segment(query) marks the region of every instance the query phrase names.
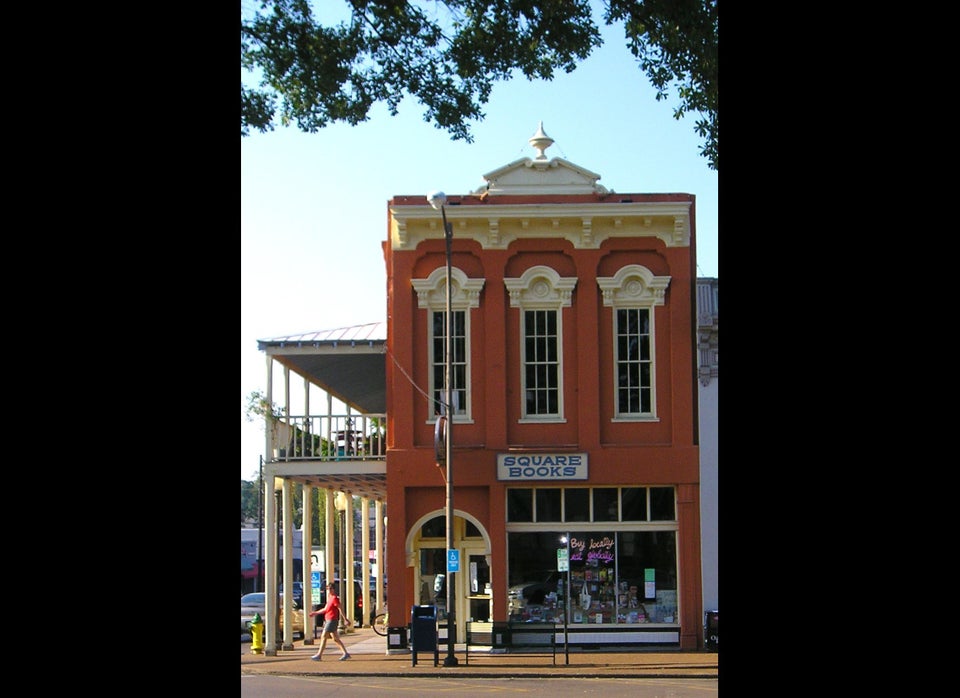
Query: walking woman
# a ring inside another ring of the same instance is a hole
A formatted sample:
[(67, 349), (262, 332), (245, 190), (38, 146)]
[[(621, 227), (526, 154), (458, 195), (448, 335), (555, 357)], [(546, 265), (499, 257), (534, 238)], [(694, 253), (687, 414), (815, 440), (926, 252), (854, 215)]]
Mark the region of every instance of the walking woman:
[(332, 638), (342, 651), (340, 662), (351, 658), (338, 632), (338, 624), (340, 616), (344, 617), (345, 625), (349, 626), (351, 622), (343, 613), (334, 583), (327, 583), (327, 601), (323, 608), (310, 612), (308, 616), (315, 616), (323, 614), (324, 622), (320, 646), (316, 654), (309, 657), (316, 662), (321, 660), (328, 638)]

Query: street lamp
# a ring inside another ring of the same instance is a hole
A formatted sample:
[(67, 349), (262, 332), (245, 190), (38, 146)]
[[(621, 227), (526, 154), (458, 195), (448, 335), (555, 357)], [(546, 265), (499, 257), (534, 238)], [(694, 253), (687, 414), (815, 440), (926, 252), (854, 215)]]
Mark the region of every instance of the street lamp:
[(561, 536), (560, 541), (565, 546), (566, 568), (566, 583), (565, 604), (564, 612), (563, 616), (564, 620), (564, 639), (565, 663), (569, 665), (569, 618), (571, 610), (570, 587), (570, 535), (568, 531), (565, 535)]
[(446, 547), (448, 563), (446, 572), (447, 654), (443, 666), (458, 666), (458, 661), (455, 655), (456, 616), (455, 611), (454, 573), (449, 570), (449, 557), (454, 548), (453, 531), (454, 510), (453, 505), (452, 454), (453, 391), (452, 382), (453, 331), (451, 262), (452, 226), (447, 222), (445, 213), (446, 195), (441, 191), (436, 191), (427, 195), (427, 200), (432, 207), (441, 211), (445, 239), (446, 261), (446, 338), (444, 382), (445, 392), (445, 406), (444, 443), (446, 494)]
[(263, 589), (264, 579), (263, 565), (264, 563), (263, 557), (264, 505), (263, 456), (260, 454), (259, 465), (258, 506), (258, 535), (257, 558), (257, 575), (255, 581), (254, 591), (259, 591)]
[(276, 589), (276, 605), (277, 611), (275, 626), (276, 635), (275, 650), (282, 649), (281, 617), (283, 613), (282, 602), (282, 595), (279, 590), (283, 583), (281, 563), (281, 552), (283, 544), (282, 513), (282, 478), (274, 477), (275, 508), (277, 523), (277, 538), (278, 542), (275, 547), (274, 560), (277, 584)]

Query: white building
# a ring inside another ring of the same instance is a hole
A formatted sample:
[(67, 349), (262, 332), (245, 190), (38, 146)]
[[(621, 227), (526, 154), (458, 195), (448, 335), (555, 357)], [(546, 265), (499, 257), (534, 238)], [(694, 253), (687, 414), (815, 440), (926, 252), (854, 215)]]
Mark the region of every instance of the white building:
[(699, 390), (701, 533), (702, 598), (704, 611), (719, 610), (718, 559), (718, 278), (700, 277), (697, 281)]

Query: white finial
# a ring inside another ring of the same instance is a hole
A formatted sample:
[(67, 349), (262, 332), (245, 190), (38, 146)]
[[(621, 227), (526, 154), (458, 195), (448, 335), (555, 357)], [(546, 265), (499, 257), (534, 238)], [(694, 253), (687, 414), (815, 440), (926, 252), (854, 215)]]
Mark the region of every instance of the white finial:
[(536, 133), (529, 139), (530, 145), (538, 151), (537, 159), (546, 159), (545, 150), (551, 146), (554, 142), (543, 130), (542, 120), (541, 119)]

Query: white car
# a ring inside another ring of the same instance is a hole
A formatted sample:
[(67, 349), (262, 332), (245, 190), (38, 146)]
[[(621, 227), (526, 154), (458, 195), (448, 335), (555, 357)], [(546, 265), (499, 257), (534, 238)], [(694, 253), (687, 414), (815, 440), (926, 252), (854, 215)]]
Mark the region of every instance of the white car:
[[(265, 610), (265, 592), (253, 592), (241, 596), (241, 635), (251, 633), (250, 624), (258, 613), (261, 621), (265, 622), (266, 615)], [(300, 639), (305, 639), (304, 616), (302, 609), (293, 609), (293, 631), (295, 636), (299, 633)], [(283, 615), (281, 611), (280, 616), (280, 628), (283, 629)]]

